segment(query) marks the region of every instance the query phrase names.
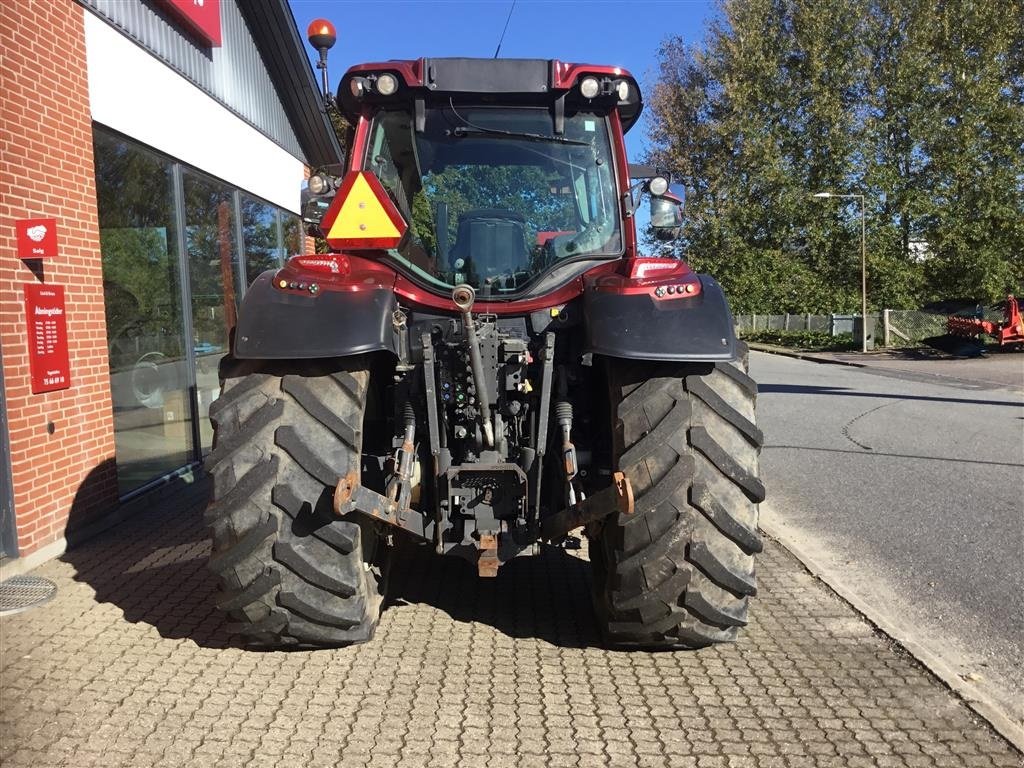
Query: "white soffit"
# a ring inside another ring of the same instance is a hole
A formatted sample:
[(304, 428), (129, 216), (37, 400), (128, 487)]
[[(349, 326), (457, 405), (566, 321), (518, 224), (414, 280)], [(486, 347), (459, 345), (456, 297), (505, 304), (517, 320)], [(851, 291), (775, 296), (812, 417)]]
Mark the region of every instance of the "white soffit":
[(94, 14), (85, 12), (85, 31), (90, 104), (92, 119), (241, 189), (295, 213), (300, 213), (300, 186), (304, 176), (304, 164)]

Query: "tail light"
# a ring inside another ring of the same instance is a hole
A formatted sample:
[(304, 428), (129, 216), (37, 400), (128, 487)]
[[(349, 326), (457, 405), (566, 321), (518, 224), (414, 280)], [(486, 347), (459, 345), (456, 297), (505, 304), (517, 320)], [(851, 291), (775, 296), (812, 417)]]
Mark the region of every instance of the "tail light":
[(320, 254), (316, 255), (299, 255), (289, 258), (289, 265), (306, 272), (313, 272), (322, 274), (342, 276), (350, 274), (351, 265), (348, 258), (339, 254)]
[(686, 263), (678, 259), (656, 258), (639, 258), (624, 262), (624, 267), (621, 272), (607, 275), (595, 279), (592, 285), (595, 290), (630, 295), (649, 295), (653, 300), (684, 299), (696, 297), (701, 293), (701, 283), (698, 275), (692, 271)]

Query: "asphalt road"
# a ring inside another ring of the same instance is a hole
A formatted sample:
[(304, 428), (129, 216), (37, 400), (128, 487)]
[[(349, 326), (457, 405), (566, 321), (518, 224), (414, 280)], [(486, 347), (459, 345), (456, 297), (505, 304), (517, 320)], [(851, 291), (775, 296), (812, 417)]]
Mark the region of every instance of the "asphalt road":
[(761, 466), (769, 495), (762, 514), (784, 538), (811, 554), (826, 574), (923, 647), (980, 690), (1019, 726), (1024, 722), (1024, 392), (987, 383), (818, 363), (752, 352), (750, 370), (759, 383), (758, 419), (766, 437)]

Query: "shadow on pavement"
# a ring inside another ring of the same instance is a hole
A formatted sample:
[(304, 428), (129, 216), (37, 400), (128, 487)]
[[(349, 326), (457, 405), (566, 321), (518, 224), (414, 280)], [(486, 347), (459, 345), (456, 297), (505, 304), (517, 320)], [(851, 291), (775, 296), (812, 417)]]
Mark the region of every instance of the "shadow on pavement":
[(436, 555), (431, 549), (402, 542), (396, 548), (386, 610), (406, 605), (425, 604), (441, 610), (457, 622), (483, 623), (512, 638), (536, 638), (561, 647), (585, 648), (602, 646), (591, 604), (591, 564), (563, 549), (544, 545), (537, 555), (518, 558), (502, 566), (496, 578), (479, 578), (475, 566), (459, 558)]
[[(217, 609), (217, 579), (206, 567), (210, 547), (202, 517), (210, 492), (210, 478), (201, 478), (192, 483), (158, 489), (143, 498), (136, 513), (71, 549), (61, 559), (75, 568), (75, 580), (88, 584), (96, 593), (96, 601), (116, 605), (128, 622), (150, 624), (163, 638), (193, 640), (198, 646), (213, 648), (238, 647), (238, 639), (227, 630), (228, 619)], [(520, 558), (502, 567), (497, 578), (480, 580), (474, 567), (458, 558), (438, 556), (428, 547), (398, 542), (382, 622), (388, 621), (388, 611), (401, 611), (403, 606), (427, 605), (439, 609), (458, 622), (487, 624), (513, 638), (537, 638), (562, 647), (588, 647), (601, 645), (590, 603), (590, 563), (556, 547), (544, 547), (538, 556)], [(93, 485), (87, 481), (79, 495), (84, 499)], [(103, 468), (96, 469), (97, 477), (108, 471)], [(86, 506), (76, 500), (79, 511)]]
[[(209, 496), (209, 479), (200, 478), (193, 481), (180, 480), (151, 492), (127, 507), (135, 509), (133, 514), (76, 546), (71, 536), (72, 546), (61, 559), (75, 568), (75, 580), (88, 584), (96, 593), (96, 601), (116, 605), (128, 622), (150, 624), (165, 638), (191, 640), (202, 647), (223, 648), (233, 645), (224, 620), (216, 608), (216, 581), (206, 568), (209, 548), (201, 512)], [(69, 531), (82, 530), (75, 517), (84, 506), (78, 499), (86, 497), (87, 490), (79, 490), (69, 520)], [(81, 489), (87, 489), (91, 484), (86, 480)], [(93, 472), (103, 472), (102, 466)]]
[(990, 405), (1020, 408), (1021, 402), (1000, 401), (963, 398), (952, 398), (904, 394), (863, 392), (845, 387), (797, 385), (781, 384), (759, 384), (758, 389), (758, 394), (774, 394), (842, 395), (840, 396), (918, 401), (939, 402), (978, 405)]

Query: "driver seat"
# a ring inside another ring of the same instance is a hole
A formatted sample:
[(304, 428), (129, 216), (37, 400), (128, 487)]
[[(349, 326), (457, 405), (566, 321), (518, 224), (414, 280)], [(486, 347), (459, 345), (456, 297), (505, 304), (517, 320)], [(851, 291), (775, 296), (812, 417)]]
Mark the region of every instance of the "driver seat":
[(482, 279), (529, 269), (530, 254), (526, 244), (525, 218), (521, 215), (506, 209), (478, 209), (466, 212), (459, 219), (456, 241), (451, 251), (450, 260), (454, 268), (459, 259)]

